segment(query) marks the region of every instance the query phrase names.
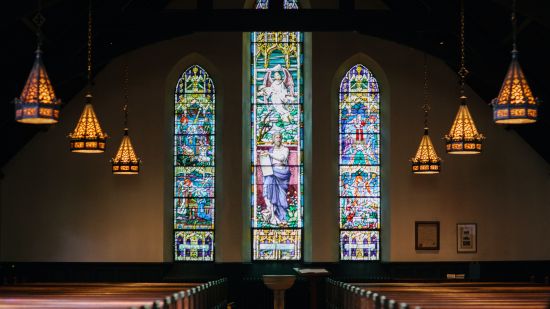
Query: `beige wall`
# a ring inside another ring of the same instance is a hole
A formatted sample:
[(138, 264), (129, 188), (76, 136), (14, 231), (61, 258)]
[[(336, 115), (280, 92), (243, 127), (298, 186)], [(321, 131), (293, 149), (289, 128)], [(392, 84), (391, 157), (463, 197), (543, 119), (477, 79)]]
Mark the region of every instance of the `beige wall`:
[[(248, 207), (246, 198), (247, 160), (243, 159), (249, 143), (243, 139), (243, 107), (248, 87), (243, 85), (242, 33), (204, 33), (162, 42), (142, 48), (115, 59), (98, 74), (94, 96), (94, 106), (104, 128), (110, 136), (107, 153), (100, 155), (73, 154), (69, 152), (66, 136), (73, 128), (83, 107), (83, 96), (79, 95), (63, 109), (61, 122), (44, 133), (40, 133), (17, 154), (3, 169), (5, 175), (0, 186), (0, 260), (5, 261), (75, 261), (159, 262), (172, 260), (171, 224), (172, 216), (171, 160), (172, 90), (179, 74), (192, 63), (199, 63), (210, 73), (216, 85), (218, 106), (216, 258), (218, 262), (236, 262), (249, 260), (248, 217), (243, 215), (243, 208)], [(437, 59), (430, 58), (432, 103), (431, 124), (432, 138), (443, 161), (443, 174), (432, 176), (413, 176), (409, 171), (409, 159), (415, 151), (422, 133), (422, 53), (394, 43), (351, 33), (313, 33), (311, 40), (312, 55), (311, 88), (311, 109), (306, 111), (311, 135), (306, 192), (310, 192), (307, 219), (306, 261), (338, 261), (337, 178), (337, 115), (336, 88), (342, 75), (353, 64), (361, 62), (371, 68), (380, 81), (383, 94), (383, 242), (382, 253), (385, 261), (532, 260), (550, 259), (550, 246), (541, 245), (550, 235), (547, 220), (550, 215), (550, 181), (548, 165), (514, 132), (492, 124), (490, 107), (469, 90), (470, 108), (479, 128), (487, 137), (484, 154), (472, 157), (452, 157), (444, 154), (441, 138), (449, 128), (458, 107), (457, 88), (453, 71)], [(120, 141), (122, 130), (122, 76), (125, 63), (129, 64), (130, 134), (135, 147), (143, 160), (142, 175), (136, 176), (111, 176), (109, 161)], [(441, 251), (421, 253), (414, 250), (414, 220), (439, 220), (441, 224)], [(477, 222), (479, 232), (477, 254), (456, 254), (456, 222)]]

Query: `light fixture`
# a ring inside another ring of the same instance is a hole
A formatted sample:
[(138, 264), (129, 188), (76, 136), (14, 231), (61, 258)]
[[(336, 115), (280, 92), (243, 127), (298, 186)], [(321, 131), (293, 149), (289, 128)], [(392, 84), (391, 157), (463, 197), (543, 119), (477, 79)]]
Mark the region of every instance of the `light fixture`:
[(126, 64), (124, 71), (124, 97), (125, 105), (123, 109), (124, 113), (124, 134), (119, 148), (114, 158), (111, 159), (112, 167), (112, 173), (118, 175), (134, 175), (139, 174), (139, 170), (141, 161), (137, 156), (132, 145), (128, 132), (128, 68)]
[(88, 47), (87, 66), (87, 75), (88, 81), (87, 92), (85, 96), (85, 106), (80, 118), (73, 132), (69, 134), (71, 151), (78, 153), (100, 153), (104, 152), (106, 145), (107, 134), (102, 130), (92, 105), (92, 75), (91, 71), (92, 63), (91, 61), (92, 57), (92, 24), (91, 1), (90, 1), (88, 19), (88, 39), (87, 43)]
[(518, 61), (518, 52), (516, 43), (517, 33), (516, 1), (514, 0), (512, 7), (513, 43), (512, 56), (512, 60), (498, 96), (498, 97), (492, 100), (493, 110), (493, 118), (496, 124), (524, 124), (533, 123), (537, 121), (539, 101), (533, 95)]
[(37, 15), (33, 19), (37, 27), (37, 49), (34, 63), (20, 97), (14, 99), (15, 107), (15, 118), (17, 122), (28, 124), (53, 124), (58, 122), (61, 100), (56, 97), (51, 83), (42, 60), (42, 53), (41, 49), (42, 39), (42, 35), (41, 28), (45, 20), (44, 16), (41, 13), (41, 1), (39, 1), (39, 6)]
[(430, 109), (428, 95), (429, 97), (428, 88), (428, 76), (427, 55), (424, 54), (424, 104), (422, 107), (424, 111), (424, 135), (423, 135), (419, 146), (415, 156), (411, 159), (412, 165), (412, 172), (415, 174), (436, 174), (440, 172), (441, 166), (441, 158), (438, 157), (429, 135), (428, 122), (428, 114)]
[(137, 156), (132, 145), (130, 138), (128, 134), (128, 128), (127, 121), (128, 117), (127, 104), (124, 107), (125, 118), (124, 125), (124, 134), (119, 148), (115, 156), (111, 161), (112, 165), (112, 173), (118, 175), (134, 175), (139, 174), (139, 170), (141, 161)]
[(479, 154), (482, 150), (482, 143), (484, 136), (478, 132), (473, 119), (466, 104), (467, 98), (465, 95), (465, 79), (468, 73), (468, 71), (465, 66), (464, 23), (464, 0), (461, 1), (460, 24), (460, 44), (461, 66), (458, 73), (460, 80), (460, 99), (461, 103), (459, 109), (449, 132), (444, 138), (446, 143), (446, 151), (450, 154)]

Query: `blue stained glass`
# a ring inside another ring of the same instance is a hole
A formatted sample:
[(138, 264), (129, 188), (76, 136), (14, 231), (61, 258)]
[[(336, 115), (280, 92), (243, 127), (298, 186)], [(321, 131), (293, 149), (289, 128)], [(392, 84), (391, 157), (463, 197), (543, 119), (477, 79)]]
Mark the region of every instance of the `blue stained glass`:
[(214, 257), (214, 231), (175, 231), (174, 237), (175, 241), (175, 261), (213, 261)]
[(340, 166), (340, 195), (343, 197), (380, 197), (380, 184), (379, 166), (355, 166)]
[(214, 173), (215, 171), (213, 167), (181, 167), (175, 166), (175, 197), (214, 197)]
[(197, 65), (193, 65), (186, 70), (177, 82), (175, 91), (174, 146), (174, 228), (175, 250), (174, 257), (176, 261), (214, 261), (214, 255), (215, 169), (215, 88), (212, 80), (204, 69)]
[(380, 202), (380, 93), (378, 83), (371, 71), (361, 64), (357, 64), (346, 73), (341, 82), (339, 90), (339, 158), (340, 228), (340, 256), (342, 260), (379, 260)]
[(341, 260), (379, 260), (379, 231), (365, 230), (361, 231), (357, 230), (341, 230), (340, 235), (340, 256)]
[(212, 135), (175, 135), (176, 142), (175, 147), (175, 166), (214, 166), (215, 137)]
[(251, 36), (251, 155), (252, 162), (251, 195), (253, 241), (253, 260), (301, 260), (301, 229), (303, 225), (303, 109), (303, 34), (299, 32), (253, 32)]
[(379, 142), (380, 134), (360, 134), (340, 134), (340, 164), (345, 165), (379, 165)]
[(175, 209), (174, 215), (175, 221), (175, 229), (195, 229), (199, 228), (204, 229), (212, 229), (214, 222), (214, 199), (210, 198), (175, 198)]
[(340, 198), (340, 228), (345, 229), (379, 229), (380, 209), (380, 198), (363, 198), (349, 197), (349, 198)]

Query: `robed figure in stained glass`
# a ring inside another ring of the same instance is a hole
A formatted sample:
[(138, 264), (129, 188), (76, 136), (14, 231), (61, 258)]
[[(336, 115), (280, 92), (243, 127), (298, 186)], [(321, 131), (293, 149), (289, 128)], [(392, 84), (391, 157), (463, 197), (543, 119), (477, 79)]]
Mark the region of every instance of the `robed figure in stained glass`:
[(282, 144), (282, 134), (278, 132), (273, 135), (273, 140), (274, 146), (267, 151), (261, 151), (260, 156), (264, 157), (271, 162), (271, 168), (264, 169), (263, 178), (263, 196), (266, 206), (262, 213), (265, 220), (272, 224), (279, 224), (286, 221), (288, 207), (289, 207), (287, 199), (289, 183), (291, 177), (291, 173), (288, 165), (289, 149)]
[(303, 34), (299, 32), (252, 32), (251, 37), (251, 146), (252, 172), (251, 183), (252, 187), (251, 206), (252, 210), (253, 260), (299, 260), (301, 256), (303, 185), (303, 95), (304, 76), (303, 71)]

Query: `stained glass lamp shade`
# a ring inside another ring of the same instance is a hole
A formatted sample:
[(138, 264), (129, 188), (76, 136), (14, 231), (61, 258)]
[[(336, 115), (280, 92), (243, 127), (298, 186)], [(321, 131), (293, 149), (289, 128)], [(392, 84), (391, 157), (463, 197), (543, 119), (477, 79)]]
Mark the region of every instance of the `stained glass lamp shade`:
[(428, 133), (428, 128), (425, 128), (424, 133), (415, 157), (411, 159), (412, 163), (412, 172), (415, 174), (436, 174), (440, 172), (441, 166), (441, 158), (437, 156), (437, 154)]
[(482, 150), (482, 143), (484, 136), (478, 132), (472, 117), (466, 104), (466, 96), (461, 96), (461, 104), (457, 114), (448, 135), (445, 135), (446, 149), (447, 153), (452, 154), (479, 154)]
[(56, 97), (52, 86), (41, 57), (41, 52), (38, 48), (36, 52), (36, 58), (24, 88), (20, 97), (15, 99), (15, 117), (17, 122), (32, 124), (53, 124), (58, 122), (60, 105), (61, 101)]
[(496, 124), (526, 124), (536, 122), (538, 111), (538, 101), (533, 95), (517, 59), (517, 51), (513, 51), (511, 63), (500, 91), (498, 97), (492, 100), (493, 110), (493, 117)]
[(69, 134), (71, 151), (79, 153), (99, 153), (104, 152), (106, 144), (107, 134), (103, 132), (91, 103), (92, 99), (91, 92), (86, 95), (86, 104), (79, 120), (73, 132)]
[(139, 168), (141, 160), (137, 156), (132, 145), (130, 138), (128, 134), (128, 130), (129, 129), (125, 128), (123, 138), (120, 146), (117, 152), (115, 158), (111, 159), (112, 166), (112, 170), (113, 174), (124, 175), (132, 175), (139, 174)]

